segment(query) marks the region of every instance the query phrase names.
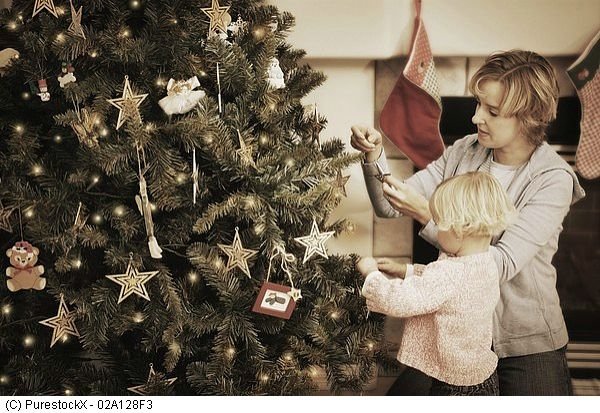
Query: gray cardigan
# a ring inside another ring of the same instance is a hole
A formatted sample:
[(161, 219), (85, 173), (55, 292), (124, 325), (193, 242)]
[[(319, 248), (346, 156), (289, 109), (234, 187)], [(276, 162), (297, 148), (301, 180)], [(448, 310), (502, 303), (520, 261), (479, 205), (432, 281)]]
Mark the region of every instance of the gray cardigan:
[[(500, 271), (500, 300), (496, 307), (494, 316), (493, 347), (499, 358), (533, 354), (557, 349), (567, 345), (568, 337), (556, 289), (556, 271), (551, 261), (558, 247), (558, 240), (563, 220), (573, 203), (584, 197), (584, 192), (572, 168), (545, 142), (534, 151), (529, 161), (519, 168), (507, 191), (519, 214), (517, 220), (499, 237), (494, 238), (490, 249)], [(453, 176), (480, 169), (490, 155), (491, 150), (479, 144), (476, 135), (468, 135), (447, 148), (441, 157), (405, 181), (428, 199), (440, 182)], [(380, 174), (377, 163), (383, 172), (390, 171), (384, 153), (376, 162), (363, 164), (363, 171), (368, 193), (377, 216), (392, 218), (399, 215), (383, 196), (381, 182), (375, 177)], [(420, 232), (420, 236), (437, 247), (437, 228), (431, 220)]]

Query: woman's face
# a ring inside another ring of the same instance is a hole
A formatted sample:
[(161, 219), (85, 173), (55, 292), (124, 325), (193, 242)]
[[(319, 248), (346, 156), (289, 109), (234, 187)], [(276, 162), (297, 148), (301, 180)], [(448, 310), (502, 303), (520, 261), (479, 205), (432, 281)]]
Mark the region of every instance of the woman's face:
[(478, 140), (480, 144), (487, 148), (505, 150), (521, 147), (526, 142), (526, 138), (520, 134), (520, 127), (519, 122), (515, 116), (509, 117), (504, 117), (499, 114), (499, 108), (504, 92), (504, 87), (500, 82), (492, 80), (480, 81), (479, 88), (482, 93), (476, 97), (478, 104), (474, 115), (471, 120), (478, 127)]

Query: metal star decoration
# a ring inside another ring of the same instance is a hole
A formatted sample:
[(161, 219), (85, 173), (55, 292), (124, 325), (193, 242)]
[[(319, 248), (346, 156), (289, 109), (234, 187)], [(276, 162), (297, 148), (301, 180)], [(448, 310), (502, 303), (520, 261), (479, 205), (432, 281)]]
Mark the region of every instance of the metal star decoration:
[(148, 378), (146, 384), (130, 387), (126, 389), (140, 395), (150, 395), (156, 393), (156, 390), (164, 389), (172, 385), (178, 378), (163, 379), (161, 378), (165, 376), (162, 374), (156, 374), (153, 368), (153, 364), (150, 364), (150, 370)]
[(145, 284), (156, 275), (160, 272), (158, 271), (138, 272), (130, 258), (126, 272), (125, 274), (106, 275), (107, 278), (121, 286), (121, 288), (118, 300), (118, 305), (133, 293), (149, 301), (150, 299)]
[(243, 248), (239, 235), (239, 230), (236, 226), (236, 232), (233, 243), (231, 245), (217, 244), (220, 249), (227, 254), (228, 260), (226, 270), (229, 271), (236, 267), (240, 268), (250, 279), (251, 277), (250, 271), (248, 265), (247, 260), (257, 254), (258, 251)]
[(53, 2), (53, 0), (36, 0), (33, 10), (32, 18), (33, 17), (34, 17), (40, 12), (45, 9), (50, 13), (56, 18), (58, 18), (58, 14), (56, 8), (56, 7)]
[(334, 231), (324, 232), (320, 232), (316, 220), (313, 218), (311, 233), (306, 236), (293, 238), (294, 240), (306, 247), (306, 248), (303, 260), (303, 264), (311, 258), (315, 253), (325, 258), (328, 258), (325, 242), (336, 233)]
[(252, 157), (252, 151), (253, 149), (252, 145), (246, 145), (243, 139), (239, 130), (237, 130), (238, 137), (240, 145), (240, 148), (236, 150), (236, 152), (243, 162), (252, 166), (256, 166), (254, 161)]
[(70, 3), (72, 20), (67, 31), (73, 36), (79, 37), (85, 39), (86, 39), (81, 23), (82, 13), (82, 6), (76, 11), (73, 5), (72, 0), (70, 0)]
[(230, 22), (230, 16), (229, 18), (229, 22), (225, 22), (224, 18), (228, 13), (230, 6), (225, 6), (221, 7), (218, 0), (212, 0), (211, 7), (209, 8), (204, 8), (200, 9), (210, 18), (209, 36), (216, 34), (217, 28), (223, 32), (227, 33), (227, 26)]
[(39, 322), (41, 324), (53, 328), (53, 333), (50, 347), (53, 347), (58, 340), (69, 334), (77, 337), (81, 337), (77, 329), (74, 321), (75, 315), (75, 311), (69, 311), (64, 299), (64, 297), (61, 293), (61, 296), (58, 313), (55, 317), (49, 318)]
[(347, 197), (347, 193), (345, 188), (345, 184), (346, 184), (350, 177), (351, 176), (342, 176), (341, 170), (338, 170), (335, 180), (332, 182), (334, 187), (339, 188), (344, 197)]
[(126, 75), (122, 98), (108, 99), (107, 101), (119, 109), (119, 114), (116, 129), (118, 130), (126, 120), (133, 120), (141, 123), (141, 116), (139, 112), (139, 106), (149, 94), (134, 95), (131, 88), (127, 75)]
[(13, 231), (12, 226), (10, 222), (10, 217), (15, 208), (5, 208), (2, 203), (2, 201), (0, 201), (0, 229), (1, 229), (7, 232), (12, 233)]

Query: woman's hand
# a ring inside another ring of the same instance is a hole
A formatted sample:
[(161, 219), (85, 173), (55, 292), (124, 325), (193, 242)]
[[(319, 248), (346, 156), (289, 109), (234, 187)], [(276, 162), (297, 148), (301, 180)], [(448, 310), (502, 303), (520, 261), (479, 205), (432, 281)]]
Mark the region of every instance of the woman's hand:
[(376, 259), (378, 270), (390, 276), (404, 279), (403, 278), (405, 277), (407, 268), (406, 264), (398, 263), (393, 261), (388, 258), (379, 258)]
[(389, 202), (392, 207), (402, 214), (409, 216), (424, 225), (428, 223), (431, 218), (428, 200), (411, 187), (403, 182), (391, 176), (387, 176), (383, 184), (383, 188), (384, 196)]
[(355, 125), (351, 127), (352, 134), (350, 143), (352, 147), (364, 153), (365, 153), (366, 162), (370, 163), (376, 161), (381, 154), (382, 142), (382, 135), (374, 128), (361, 125)]

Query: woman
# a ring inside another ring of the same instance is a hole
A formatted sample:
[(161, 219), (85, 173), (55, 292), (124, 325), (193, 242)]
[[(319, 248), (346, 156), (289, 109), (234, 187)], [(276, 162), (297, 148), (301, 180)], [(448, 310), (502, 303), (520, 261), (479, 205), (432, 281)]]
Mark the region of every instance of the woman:
[[(491, 250), (500, 273), (500, 299), (494, 314), (493, 349), (499, 357), (498, 372), (500, 395), (567, 395), (572, 393), (566, 357), (567, 333), (556, 289), (556, 271), (551, 262), (556, 251), (563, 220), (572, 204), (585, 195), (572, 169), (545, 141), (545, 128), (556, 117), (558, 86), (552, 67), (544, 58), (533, 52), (515, 50), (491, 55), (474, 75), (468, 87), (479, 103), (471, 122), (477, 125), (478, 133), (461, 139), (446, 149), (442, 156), (404, 182), (385, 175), (388, 169), (382, 146), (382, 135), (372, 128), (353, 125), (351, 143), (353, 147), (365, 153), (364, 174), (370, 199), (378, 216), (393, 217), (406, 214), (424, 225), (419, 234), (436, 247), (436, 229), (427, 202), (438, 184), (447, 178), (467, 172), (480, 170), (491, 173), (501, 182), (518, 211), (519, 217), (501, 236), (493, 238)], [(383, 271), (394, 272), (393, 265), (385, 261)], [(397, 268), (397, 273), (403, 273), (403, 268)]]

